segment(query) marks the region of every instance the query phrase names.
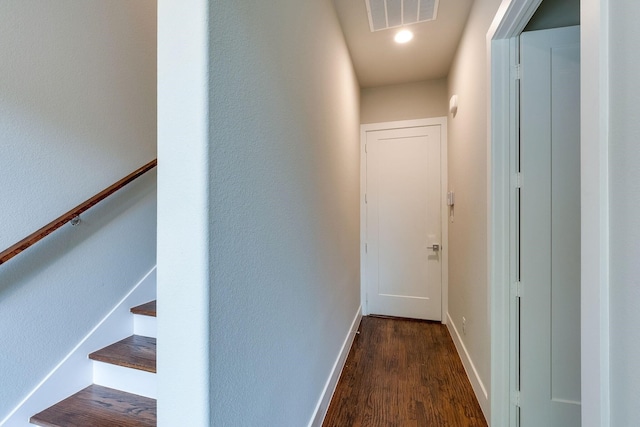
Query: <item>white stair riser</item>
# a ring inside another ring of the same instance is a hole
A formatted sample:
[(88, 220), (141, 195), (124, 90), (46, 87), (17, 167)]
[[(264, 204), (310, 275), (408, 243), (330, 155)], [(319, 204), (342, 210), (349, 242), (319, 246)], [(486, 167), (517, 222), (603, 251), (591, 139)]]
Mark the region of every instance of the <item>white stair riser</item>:
[(134, 315), (134, 334), (142, 336), (157, 338), (157, 326), (156, 317), (147, 316), (141, 315)]
[(93, 361), (93, 383), (99, 385), (155, 399), (157, 398), (157, 383), (156, 374), (148, 372), (101, 362)]
[[(156, 298), (156, 270), (154, 266), (147, 274), (76, 346), (6, 417), (0, 420), (0, 427), (16, 427), (31, 426), (28, 421), (31, 416), (47, 408), (91, 384), (94, 373), (94, 368), (88, 354), (131, 335), (133, 329), (130, 308), (139, 305), (143, 304)], [(152, 388), (155, 394), (155, 384)]]

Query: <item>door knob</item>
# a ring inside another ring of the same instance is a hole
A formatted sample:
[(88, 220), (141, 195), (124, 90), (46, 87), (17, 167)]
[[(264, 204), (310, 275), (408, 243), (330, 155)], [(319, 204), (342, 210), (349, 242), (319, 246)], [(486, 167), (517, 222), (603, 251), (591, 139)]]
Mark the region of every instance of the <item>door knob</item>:
[(434, 244), (431, 246), (426, 247), (435, 251), (439, 251), (440, 249), (440, 245), (438, 244)]

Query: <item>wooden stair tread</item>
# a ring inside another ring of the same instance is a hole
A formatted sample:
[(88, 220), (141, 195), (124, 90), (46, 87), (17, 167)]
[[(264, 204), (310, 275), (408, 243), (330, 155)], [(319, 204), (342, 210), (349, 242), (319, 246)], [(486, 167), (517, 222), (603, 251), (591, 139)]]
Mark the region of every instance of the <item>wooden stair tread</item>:
[(113, 364), (154, 373), (156, 372), (156, 338), (133, 335), (90, 354), (89, 359)]
[(154, 300), (138, 306), (131, 308), (131, 313), (136, 314), (154, 317), (156, 317), (156, 300)]
[(96, 385), (92, 385), (31, 417), (30, 422), (35, 425), (47, 427), (139, 427), (156, 426), (156, 400)]

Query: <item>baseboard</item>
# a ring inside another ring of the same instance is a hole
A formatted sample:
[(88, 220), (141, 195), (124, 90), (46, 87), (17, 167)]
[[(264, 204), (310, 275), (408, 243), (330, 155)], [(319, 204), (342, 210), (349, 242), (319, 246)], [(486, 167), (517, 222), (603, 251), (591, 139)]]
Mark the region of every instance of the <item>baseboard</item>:
[(357, 311), (348, 333), (325, 386), (308, 427), (321, 427), (325, 417), (336, 387), (352, 345), (362, 317), (362, 307), (360, 306)]
[(5, 419), (0, 422), (0, 427), (30, 427), (29, 418), (33, 415), (86, 387), (92, 383), (93, 377), (93, 370), (92, 361), (88, 358), (88, 354), (107, 345), (133, 334), (133, 322), (130, 308), (144, 303), (156, 298), (156, 268), (154, 267), (145, 276), (82, 340), (24, 399)]
[(447, 313), (447, 317), (448, 321), (446, 325), (453, 339), (456, 348), (462, 362), (475, 394), (487, 422), (490, 423), (490, 403), (487, 391), (463, 342), (453, 321), (449, 313)]

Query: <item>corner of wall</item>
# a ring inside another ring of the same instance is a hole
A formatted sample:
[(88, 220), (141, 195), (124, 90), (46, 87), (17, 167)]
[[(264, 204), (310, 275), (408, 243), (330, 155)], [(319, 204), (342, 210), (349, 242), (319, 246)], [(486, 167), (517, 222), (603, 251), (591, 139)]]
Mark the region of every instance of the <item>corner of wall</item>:
[(487, 422), (490, 420), (490, 402), (488, 392), (464, 343), (458, 331), (458, 330), (449, 313), (447, 313), (447, 317), (448, 321), (446, 325), (452, 338), (475, 394)]
[(328, 410), (332, 398), (343, 370), (361, 321), (362, 319), (362, 307), (359, 306), (344, 342), (334, 364), (330, 374), (316, 407), (313, 415), (309, 423), (309, 427), (321, 427)]

